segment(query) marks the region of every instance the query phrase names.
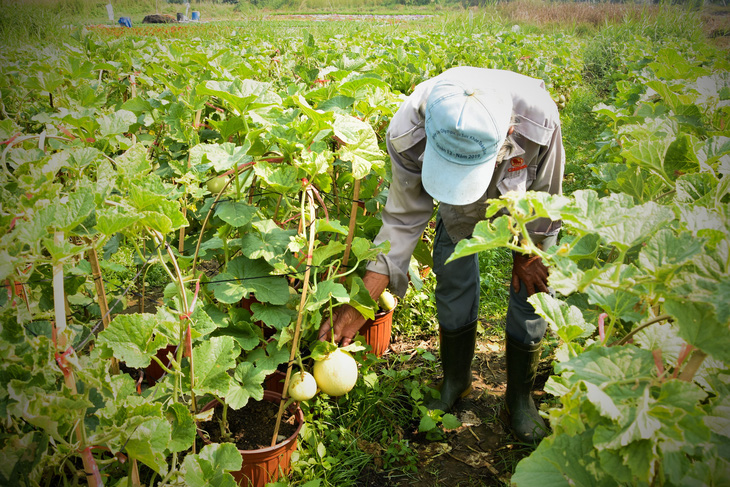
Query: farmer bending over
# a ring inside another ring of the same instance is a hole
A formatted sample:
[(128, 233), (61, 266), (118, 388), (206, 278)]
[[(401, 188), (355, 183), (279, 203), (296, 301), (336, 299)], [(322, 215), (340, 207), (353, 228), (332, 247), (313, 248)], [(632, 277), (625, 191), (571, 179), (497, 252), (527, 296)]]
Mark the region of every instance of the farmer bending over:
[[(439, 204), (433, 248), (433, 268), (436, 278), (435, 300), (440, 328), (440, 356), (444, 375), (439, 398), (428, 404), (428, 408), (449, 411), (457, 400), (471, 392), (471, 366), (476, 340), (480, 290), (480, 274), (477, 254), (445, 264), (458, 242), (471, 235), (477, 222), (485, 218), (486, 201), (511, 191), (524, 192), (528, 190), (561, 194), (564, 154), (558, 110), (542, 81), (511, 72), (471, 67), (456, 67), (418, 85), (392, 118), (386, 137), (387, 147), (392, 163), (392, 182), (382, 216), (383, 225), (374, 243), (390, 242), (390, 252), (369, 265), (363, 280), (372, 297), (377, 298), (387, 286), (398, 296), (404, 296), (408, 284), (407, 271), (412, 253), (434, 211), (435, 199)], [(543, 437), (546, 429), (531, 396), (542, 341), (547, 325), (526, 299), (535, 292), (547, 292), (548, 271), (539, 258), (513, 252), (512, 282), (506, 320), (507, 406), (513, 432), (521, 441), (534, 441)], [(354, 309), (344, 305), (334, 315), (334, 341), (347, 346), (366, 320)], [(543, 219), (534, 222), (528, 229), (531, 239), (545, 248), (555, 243), (561, 223)], [(330, 336), (331, 324), (328, 320), (321, 327), (322, 339)]]

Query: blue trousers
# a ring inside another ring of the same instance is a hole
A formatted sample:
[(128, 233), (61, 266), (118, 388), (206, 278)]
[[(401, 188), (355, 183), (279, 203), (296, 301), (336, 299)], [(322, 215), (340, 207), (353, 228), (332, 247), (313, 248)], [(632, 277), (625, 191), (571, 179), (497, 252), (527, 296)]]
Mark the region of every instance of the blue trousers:
[[(452, 254), (455, 247), (438, 214), (436, 222), (436, 230), (433, 248), (434, 272), (436, 276), (435, 302), (440, 326), (447, 330), (457, 330), (477, 320), (479, 309), (480, 287), (480, 275), (478, 255), (476, 254), (460, 258), (445, 265), (445, 260)], [(506, 320), (506, 332), (512, 339), (525, 344), (536, 344), (541, 341), (547, 328), (547, 322), (536, 313), (533, 307), (527, 300), (527, 290), (525, 285), (521, 283), (520, 292), (516, 293), (511, 285)], [(543, 244), (546, 249), (556, 241), (557, 236), (545, 238)]]

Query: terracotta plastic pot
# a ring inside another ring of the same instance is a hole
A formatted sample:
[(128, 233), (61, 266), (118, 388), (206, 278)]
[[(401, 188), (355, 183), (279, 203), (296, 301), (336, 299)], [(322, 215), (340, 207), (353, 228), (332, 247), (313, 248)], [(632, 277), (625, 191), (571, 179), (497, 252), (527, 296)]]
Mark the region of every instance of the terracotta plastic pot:
[(263, 385), (265, 391), (269, 391), (276, 392), (283, 395), (284, 380), (286, 376), (286, 373), (279, 370), (276, 370), (265, 378)]
[[(156, 383), (165, 373), (158, 363), (156, 361), (152, 360), (149, 366), (145, 370), (145, 377), (149, 386), (153, 387)], [(167, 357), (168, 352), (174, 355), (177, 353), (177, 345), (168, 345), (168, 346), (157, 351), (156, 355), (164, 365), (169, 368), (171, 364)]]
[[(243, 462), (241, 471), (231, 472), (238, 485), (246, 487), (265, 487), (266, 483), (274, 482), (282, 476), (287, 476), (291, 469), (291, 456), (297, 447), (297, 437), (304, 423), (304, 414), (300, 408), (291, 405), (289, 410), (295, 413), (298, 424), (296, 431), (288, 438), (276, 444), (275, 446), (253, 450), (239, 450)], [(263, 399), (278, 405), (281, 400), (281, 393), (265, 390)], [(215, 400), (206, 405), (202, 410), (208, 410), (219, 405), (219, 401)], [(198, 433), (207, 443), (206, 439), (198, 429)]]
[(372, 347), (372, 352), (378, 357), (382, 356), (384, 352), (388, 349), (390, 343), (392, 327), (392, 319), (394, 308), (389, 311), (383, 311), (376, 313), (373, 320), (368, 320), (360, 330), (360, 334), (365, 338), (367, 343)]

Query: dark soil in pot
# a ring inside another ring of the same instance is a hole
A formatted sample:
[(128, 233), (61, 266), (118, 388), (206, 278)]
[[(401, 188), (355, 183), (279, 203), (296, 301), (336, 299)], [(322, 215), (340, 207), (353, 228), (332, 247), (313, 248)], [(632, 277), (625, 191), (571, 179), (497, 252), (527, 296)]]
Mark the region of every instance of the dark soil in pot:
[[(263, 400), (261, 401), (249, 401), (247, 405), (238, 410), (228, 409), (228, 416), (229, 430), (232, 436), (232, 440), (240, 450), (253, 450), (270, 447), (275, 427), (279, 404)], [(200, 424), (207, 432), (211, 441), (215, 443), (221, 443), (226, 441), (221, 436), (220, 420), (222, 412), (222, 406), (217, 405), (212, 420)], [(282, 441), (295, 433), (298, 426), (295, 415), (285, 409), (276, 442)]]

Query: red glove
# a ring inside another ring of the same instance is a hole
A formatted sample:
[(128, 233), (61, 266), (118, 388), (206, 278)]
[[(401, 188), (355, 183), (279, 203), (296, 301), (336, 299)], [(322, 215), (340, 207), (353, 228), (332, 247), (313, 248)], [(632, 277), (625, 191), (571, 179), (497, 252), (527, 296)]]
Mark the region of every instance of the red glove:
[(520, 280), (527, 286), (527, 292), (529, 296), (538, 292), (548, 292), (548, 269), (542, 262), (540, 256), (532, 256), (515, 253), (513, 257), (512, 282), (512, 286), (515, 292), (520, 292)]

